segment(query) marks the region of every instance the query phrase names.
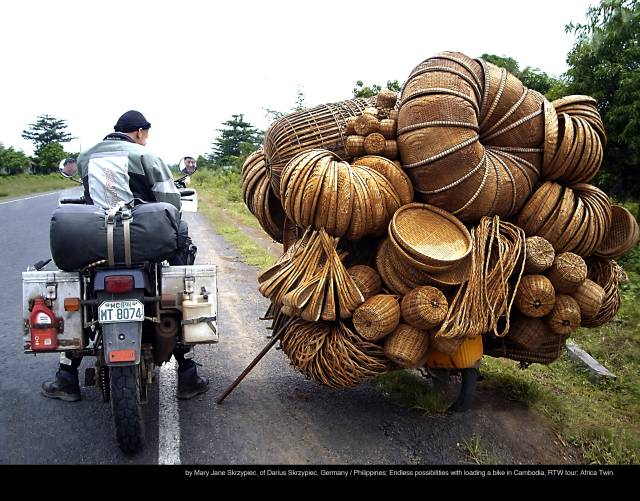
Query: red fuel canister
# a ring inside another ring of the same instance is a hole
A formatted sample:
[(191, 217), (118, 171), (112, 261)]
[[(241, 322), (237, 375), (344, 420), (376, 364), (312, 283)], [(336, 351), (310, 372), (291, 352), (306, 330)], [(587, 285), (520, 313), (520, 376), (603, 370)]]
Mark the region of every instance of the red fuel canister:
[(31, 343), (31, 349), (34, 351), (51, 351), (56, 350), (58, 346), (57, 333), (58, 329), (55, 315), (49, 307), (44, 302), (43, 297), (37, 297), (35, 301), (31, 314), (30, 321)]

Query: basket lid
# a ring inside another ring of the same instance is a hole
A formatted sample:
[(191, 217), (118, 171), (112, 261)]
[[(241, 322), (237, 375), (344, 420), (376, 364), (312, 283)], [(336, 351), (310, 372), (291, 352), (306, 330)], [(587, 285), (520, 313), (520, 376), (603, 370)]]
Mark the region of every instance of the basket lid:
[(390, 229), (398, 244), (406, 251), (422, 262), (452, 266), (464, 259), (471, 252), (472, 246), (471, 236), (466, 228), (456, 217), (441, 209), (427, 204), (413, 203), (401, 207), (394, 215)]

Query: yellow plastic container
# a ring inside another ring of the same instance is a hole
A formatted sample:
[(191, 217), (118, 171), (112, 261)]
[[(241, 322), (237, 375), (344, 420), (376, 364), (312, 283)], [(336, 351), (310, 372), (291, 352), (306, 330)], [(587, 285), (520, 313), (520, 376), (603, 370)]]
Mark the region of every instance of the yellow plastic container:
[(425, 365), (432, 368), (441, 369), (461, 369), (475, 367), (480, 361), (483, 355), (483, 350), (482, 335), (475, 338), (465, 340), (453, 355), (448, 355), (433, 349), (430, 350), (427, 356), (427, 361)]

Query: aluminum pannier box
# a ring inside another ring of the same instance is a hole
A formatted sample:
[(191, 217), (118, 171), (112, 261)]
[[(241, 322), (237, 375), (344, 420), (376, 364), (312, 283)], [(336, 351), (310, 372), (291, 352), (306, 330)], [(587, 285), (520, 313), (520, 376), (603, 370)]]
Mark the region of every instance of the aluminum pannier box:
[(216, 343), (219, 339), (217, 324), (218, 297), (217, 284), (217, 267), (213, 265), (188, 265), (186, 266), (162, 266), (161, 271), (161, 305), (163, 309), (175, 309), (181, 311), (183, 317), (181, 335), (181, 342), (188, 344), (197, 344)]
[[(83, 328), (83, 308), (78, 306), (82, 297), (80, 273), (55, 270), (53, 271), (27, 271), (22, 273), (23, 293), (23, 345), (25, 353), (32, 353), (49, 351), (54, 352), (82, 349), (86, 347), (87, 341)], [(42, 350), (33, 345), (34, 339), (37, 343), (37, 320), (32, 319), (32, 310), (37, 298), (42, 298), (48, 311), (52, 311), (54, 318), (50, 328), (55, 328), (54, 341), (55, 349), (49, 349), (44, 345)], [(65, 309), (65, 299), (67, 299), (67, 309)]]

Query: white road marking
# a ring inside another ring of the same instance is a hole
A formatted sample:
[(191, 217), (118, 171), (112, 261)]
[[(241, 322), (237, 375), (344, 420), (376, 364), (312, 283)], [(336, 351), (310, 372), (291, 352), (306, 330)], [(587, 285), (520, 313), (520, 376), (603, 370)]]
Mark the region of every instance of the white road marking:
[(0, 205), (24, 201), (32, 199), (46, 196), (50, 196), (55, 194), (58, 193), (57, 191), (55, 192), (51, 192), (43, 194), (33, 196), (24, 198), (20, 198), (13, 200), (2, 202), (0, 202)]
[(180, 465), (180, 425), (179, 412), (177, 398), (177, 366), (175, 358), (172, 357), (170, 361), (161, 366), (159, 378), (159, 444), (158, 463), (162, 465)]

